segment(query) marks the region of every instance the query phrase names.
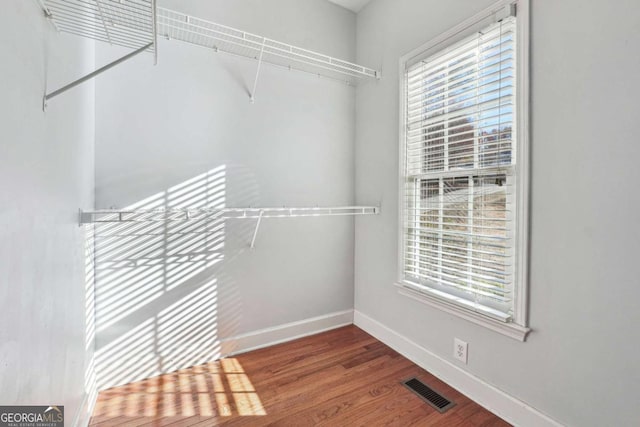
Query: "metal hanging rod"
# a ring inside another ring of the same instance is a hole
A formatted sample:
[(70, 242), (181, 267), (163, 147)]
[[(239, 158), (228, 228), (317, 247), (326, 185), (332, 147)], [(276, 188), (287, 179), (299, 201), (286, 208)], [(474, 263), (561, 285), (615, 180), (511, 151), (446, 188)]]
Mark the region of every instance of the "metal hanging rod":
[(91, 73), (83, 77), (78, 79), (71, 83), (55, 91), (45, 95), (44, 99), (45, 105), (48, 100), (88, 80), (117, 65), (122, 62), (123, 62), (153, 46), (153, 43), (149, 43), (133, 52), (111, 63), (106, 65)]
[(182, 209), (122, 210), (113, 209), (90, 211), (80, 211), (79, 224), (106, 223), (144, 222), (165, 221), (183, 221), (204, 219), (209, 217), (217, 219), (247, 219), (301, 217), (328, 216), (361, 215), (373, 215), (379, 213), (380, 208), (376, 206), (340, 206), (336, 207), (260, 207), (205, 209)]

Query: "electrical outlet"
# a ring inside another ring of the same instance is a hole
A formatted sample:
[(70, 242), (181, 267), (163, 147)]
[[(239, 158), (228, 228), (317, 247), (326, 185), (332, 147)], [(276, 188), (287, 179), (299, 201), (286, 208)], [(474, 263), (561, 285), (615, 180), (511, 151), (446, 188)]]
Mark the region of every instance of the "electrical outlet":
[(467, 364), (468, 356), (467, 352), (468, 348), (468, 343), (465, 342), (457, 338), (454, 338), (454, 358), (466, 364)]

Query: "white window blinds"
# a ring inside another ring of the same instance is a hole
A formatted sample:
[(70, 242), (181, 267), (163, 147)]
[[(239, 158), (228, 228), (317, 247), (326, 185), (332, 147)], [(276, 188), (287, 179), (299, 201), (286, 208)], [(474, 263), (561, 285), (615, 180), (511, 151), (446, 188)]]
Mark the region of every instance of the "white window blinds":
[(514, 289), (515, 169), (515, 101), (516, 31), (515, 18), (508, 17), (407, 68), (405, 77), (406, 119), (404, 170), (404, 226), (403, 282), (411, 287), (502, 321), (511, 321)]

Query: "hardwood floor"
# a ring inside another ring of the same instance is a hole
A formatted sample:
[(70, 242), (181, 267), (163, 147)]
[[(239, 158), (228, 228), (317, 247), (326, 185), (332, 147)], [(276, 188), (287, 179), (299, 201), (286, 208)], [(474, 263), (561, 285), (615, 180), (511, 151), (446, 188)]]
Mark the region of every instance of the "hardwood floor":
[[(317, 335), (209, 363), (101, 392), (90, 425), (99, 426), (266, 426), (509, 426), (505, 422), (456, 391), (355, 326), (348, 326)], [(400, 381), (414, 376), (455, 402), (456, 406), (442, 415), (403, 386)]]

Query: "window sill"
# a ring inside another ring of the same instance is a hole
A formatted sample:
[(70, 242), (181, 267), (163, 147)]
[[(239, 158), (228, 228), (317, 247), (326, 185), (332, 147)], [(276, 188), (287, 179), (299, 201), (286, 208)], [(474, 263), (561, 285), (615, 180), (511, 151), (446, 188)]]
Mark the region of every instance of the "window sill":
[(471, 311), (451, 302), (427, 294), (410, 288), (402, 283), (394, 283), (400, 294), (454, 315), (471, 322), (482, 326), (509, 337), (518, 341), (524, 342), (531, 329), (515, 324), (492, 319), (486, 316)]

